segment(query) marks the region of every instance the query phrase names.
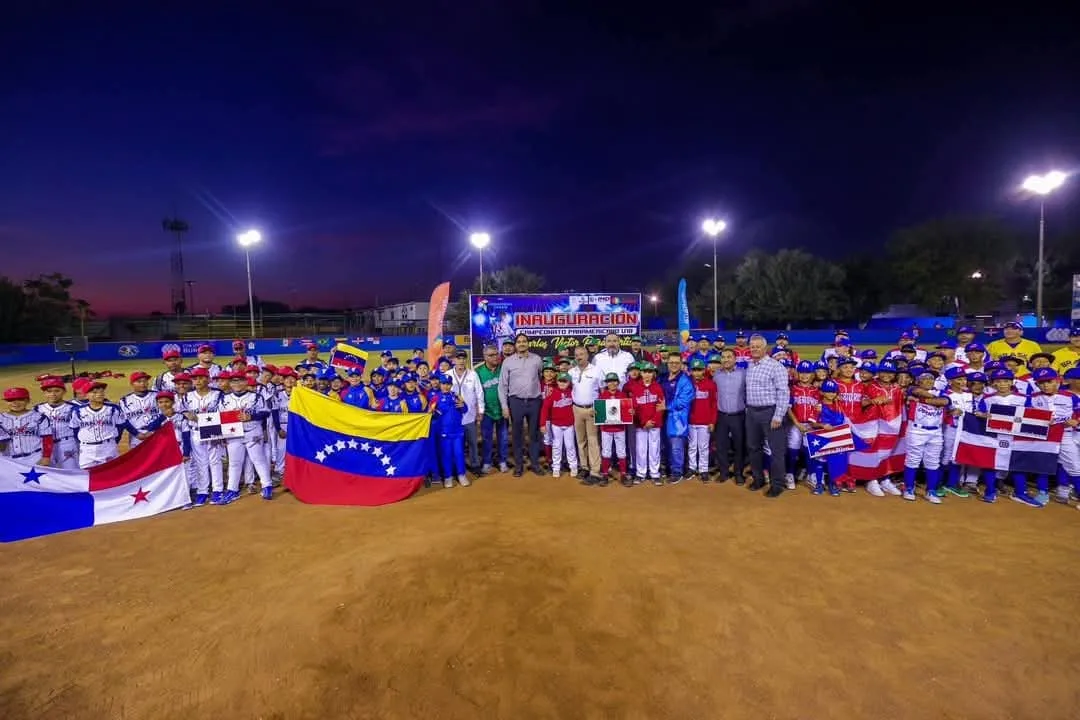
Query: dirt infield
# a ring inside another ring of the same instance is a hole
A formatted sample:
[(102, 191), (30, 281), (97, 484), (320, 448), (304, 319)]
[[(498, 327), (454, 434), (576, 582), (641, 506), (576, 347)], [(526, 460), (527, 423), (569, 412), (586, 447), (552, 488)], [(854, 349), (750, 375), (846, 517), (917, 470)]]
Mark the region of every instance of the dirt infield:
[(1080, 702), (1076, 554), (1080, 541), (1080, 512), (1059, 506), (1036, 510), (1005, 501), (994, 506), (952, 498), (940, 507), (866, 496), (811, 497), (804, 488), (771, 501), (732, 485), (598, 489), (529, 475), (483, 479), (469, 489), (431, 490), (396, 506), (374, 509), (303, 506), (287, 495), (269, 504), (254, 499), (0, 547), (0, 718), (174, 719), (489, 718), (1040, 718), (1074, 718)]

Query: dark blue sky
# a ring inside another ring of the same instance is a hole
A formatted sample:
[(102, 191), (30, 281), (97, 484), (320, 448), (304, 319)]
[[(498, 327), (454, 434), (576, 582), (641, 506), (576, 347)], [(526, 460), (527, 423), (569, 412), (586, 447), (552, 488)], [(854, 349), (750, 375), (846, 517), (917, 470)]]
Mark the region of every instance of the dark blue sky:
[[(552, 287), (585, 287), (621, 275), (627, 288), (639, 288), (682, 258), (706, 212), (727, 216), (733, 248), (799, 246), (839, 257), (845, 248), (878, 247), (894, 227), (944, 213), (988, 212), (1035, 224), (1035, 209), (1012, 192), (1027, 171), (1080, 166), (1080, 51), (1068, 15), (1037, 7), (956, 3), (921, 6), (797, 0), (642, 5), (477, 1), (461, 3), (349, 3), (230, 3), (236, 10), (151, 10), (72, 12), (61, 2), (7, 14), (0, 35), (4, 56), (0, 95), (0, 273), (15, 277), (57, 270), (69, 274), (99, 312), (168, 309), (169, 245), (160, 221), (175, 212), (192, 224), (185, 258), (199, 310), (245, 299), (243, 257), (231, 238), (241, 226), (259, 226), (267, 242), (253, 253), (256, 295), (285, 302), (359, 305), (424, 296), (447, 276), (461, 287), (476, 274), (465, 240), (468, 228), (487, 228), (495, 238), (485, 266), (522, 263), (547, 275)], [(1069, 187), (1051, 202), (1051, 228), (1078, 224), (1077, 192)]]

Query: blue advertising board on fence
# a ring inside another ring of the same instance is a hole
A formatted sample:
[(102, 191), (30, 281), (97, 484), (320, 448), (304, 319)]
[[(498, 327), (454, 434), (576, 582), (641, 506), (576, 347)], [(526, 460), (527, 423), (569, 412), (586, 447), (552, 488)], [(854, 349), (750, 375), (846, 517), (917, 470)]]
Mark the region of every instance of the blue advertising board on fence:
[(641, 295), (637, 293), (548, 293), (540, 294), (470, 295), (470, 313), (471, 347), (474, 358), (479, 358), (484, 344), (500, 345), (522, 331), (529, 336), (532, 351), (544, 357), (570, 352), (590, 337), (602, 339), (606, 334), (614, 332), (624, 338), (624, 344), (629, 345), (629, 338), (641, 332)]
[[(87, 352), (76, 354), (76, 360), (82, 362), (103, 362), (136, 359), (158, 362), (165, 350), (179, 349), (184, 357), (194, 358), (199, 344), (211, 344), (219, 357), (227, 357), (232, 355), (232, 339), (137, 342), (92, 342)], [(314, 342), (328, 354), (335, 343), (345, 342), (368, 351), (406, 351), (426, 347), (426, 336), (343, 337), (339, 336), (318, 336), (304, 338), (255, 340), (248, 343), (248, 353), (264, 356), (302, 353), (305, 343)], [(65, 366), (70, 356), (55, 351), (52, 345), (0, 345), (0, 367), (29, 364)], [(894, 330), (854, 330), (849, 333), (856, 347), (890, 345), (896, 342), (898, 333)], [(831, 344), (834, 338), (833, 330), (788, 330), (791, 344), (797, 349), (801, 346)], [(558, 344), (565, 350), (579, 343), (586, 336), (576, 332), (539, 335), (536, 326), (520, 329), (536, 339), (533, 343)], [(1025, 337), (1041, 343), (1067, 343), (1069, 330), (1065, 328), (1032, 329), (1025, 329)], [(677, 341), (677, 330), (644, 332), (646, 344), (664, 343), (674, 345)], [(919, 344), (925, 346), (934, 344), (951, 335), (951, 329), (920, 332)], [(492, 336), (474, 334), (471, 341), (474, 345), (473, 358), (480, 359), (478, 345), (489, 341)], [(978, 339), (986, 341), (1000, 337), (1000, 330), (992, 334), (981, 334)], [(607, 327), (593, 328), (592, 337), (602, 337), (607, 331)], [(777, 330), (760, 330), (770, 340), (776, 339)], [(458, 345), (463, 346), (468, 340), (468, 336), (457, 336)], [(733, 340), (733, 333), (728, 332), (728, 341)]]

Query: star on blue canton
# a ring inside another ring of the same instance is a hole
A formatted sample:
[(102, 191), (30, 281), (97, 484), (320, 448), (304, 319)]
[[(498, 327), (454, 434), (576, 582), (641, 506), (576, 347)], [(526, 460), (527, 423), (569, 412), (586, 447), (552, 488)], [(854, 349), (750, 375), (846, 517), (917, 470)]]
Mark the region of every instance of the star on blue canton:
[(36, 467), (32, 467), (28, 472), (19, 473), (24, 477), (24, 485), (33, 482), (40, 486), (40, 478), (44, 476), (46, 473), (39, 472)]

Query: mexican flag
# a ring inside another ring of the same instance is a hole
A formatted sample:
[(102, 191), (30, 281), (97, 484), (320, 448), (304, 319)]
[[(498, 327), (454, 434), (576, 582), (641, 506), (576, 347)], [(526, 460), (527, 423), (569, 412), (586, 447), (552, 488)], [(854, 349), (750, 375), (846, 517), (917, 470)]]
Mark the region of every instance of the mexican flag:
[(628, 398), (620, 399), (600, 399), (594, 402), (595, 422), (599, 425), (624, 425), (632, 423), (632, 400)]

